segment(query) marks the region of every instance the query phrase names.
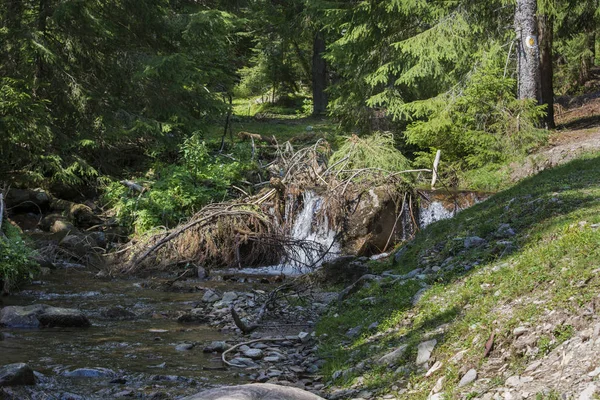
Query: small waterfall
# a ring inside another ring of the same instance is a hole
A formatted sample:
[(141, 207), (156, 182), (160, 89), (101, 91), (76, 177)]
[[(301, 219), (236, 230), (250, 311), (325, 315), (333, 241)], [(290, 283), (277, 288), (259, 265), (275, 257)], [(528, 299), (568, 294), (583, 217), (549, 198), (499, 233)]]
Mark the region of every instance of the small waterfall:
[(291, 196), (285, 204), (285, 226), (290, 226), (289, 231), (290, 243), (286, 248), (287, 259), (276, 265), (253, 268), (245, 268), (234, 271), (238, 274), (249, 275), (297, 275), (311, 272), (313, 268), (320, 266), (323, 262), (334, 258), (340, 255), (341, 251), (339, 244), (335, 241), (336, 232), (330, 228), (327, 218), (316, 218), (323, 204), (323, 198), (312, 191), (303, 192), (302, 210), (294, 216), (294, 200)]
[(451, 218), (455, 215), (456, 211), (452, 209), (448, 209), (439, 201), (431, 201), (427, 206), (420, 209), (419, 216), (419, 224), (421, 228), (424, 228), (430, 224), (437, 221), (445, 219)]
[(426, 198), (422, 200), (419, 212), (419, 224), (420, 228), (424, 228), (430, 224), (437, 221), (451, 218), (461, 211), (487, 199), (492, 194), (470, 191), (460, 191), (448, 192), (444, 191), (436, 192), (431, 192), (427, 193)]
[(323, 217), (323, 221), (320, 225), (316, 217), (322, 206), (323, 202), (322, 198), (312, 191), (305, 191), (303, 195), (303, 209), (297, 216), (294, 221), (291, 232), (291, 238), (297, 241), (308, 243), (308, 247), (297, 250), (293, 249), (289, 249), (288, 253), (296, 255), (290, 263), (301, 270), (305, 270), (311, 266), (319, 266), (322, 262), (339, 255), (340, 251), (339, 245), (335, 242), (336, 232), (330, 229), (328, 219)]

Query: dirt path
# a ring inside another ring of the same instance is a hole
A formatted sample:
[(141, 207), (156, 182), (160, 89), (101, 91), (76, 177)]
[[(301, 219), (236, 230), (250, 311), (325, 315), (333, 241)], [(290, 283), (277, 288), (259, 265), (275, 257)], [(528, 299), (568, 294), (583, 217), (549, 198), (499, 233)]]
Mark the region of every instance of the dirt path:
[(549, 145), (534, 154), (527, 157), (524, 162), (514, 163), (510, 166), (511, 170), (511, 180), (517, 181), (542, 171), (568, 162), (586, 153), (600, 152), (600, 92), (568, 99), (559, 99), (556, 109), (557, 130), (551, 133)]

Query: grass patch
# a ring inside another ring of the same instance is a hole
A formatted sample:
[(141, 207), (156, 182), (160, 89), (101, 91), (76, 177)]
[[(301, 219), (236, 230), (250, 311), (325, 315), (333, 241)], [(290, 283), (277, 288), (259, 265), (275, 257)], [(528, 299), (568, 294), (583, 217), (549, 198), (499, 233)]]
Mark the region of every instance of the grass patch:
[[(497, 346), (508, 345), (514, 328), (523, 324), (533, 325), (541, 322), (549, 309), (575, 313), (596, 296), (600, 288), (600, 279), (597, 272), (600, 248), (600, 158), (596, 155), (577, 160), (527, 179), (518, 184), (463, 212), (453, 219), (438, 222), (419, 233), (408, 246), (397, 264), (389, 263), (380, 269), (391, 269), (400, 274), (416, 268), (440, 270), (424, 279), (411, 281), (402, 285), (383, 282), (362, 290), (325, 316), (318, 326), (318, 333), (328, 333), (322, 341), (321, 352), (329, 361), (324, 373), (331, 375), (334, 371), (349, 369), (359, 361), (375, 359), (405, 342), (413, 352), (407, 353), (406, 366), (410, 372), (404, 388), (410, 388), (408, 398), (425, 398), (439, 377), (446, 376), (444, 391), (449, 398), (469, 395), (469, 387), (457, 389), (460, 374), (450, 358), (462, 351), (466, 352), (459, 364), (485, 370), (484, 345), (491, 333), (495, 332)], [(404, 378), (407, 370), (386, 369), (382, 371), (367, 368), (367, 372), (349, 374), (343, 385), (352, 386), (360, 376), (361, 385), (383, 394), (392, 392), (391, 388)], [(423, 373), (413, 365), (418, 343), (435, 337), (438, 342), (433, 355), (445, 366), (431, 378), (423, 379)], [(572, 326), (561, 326), (554, 331), (546, 344), (542, 341), (537, 346), (549, 351), (575, 334)], [(465, 238), (474, 236), (486, 239), (479, 247), (465, 247)], [(345, 335), (349, 327), (364, 326), (359, 337), (350, 339)], [(527, 360), (517, 357), (511, 360), (511, 368), (520, 369)], [(414, 307), (412, 301), (415, 293), (426, 285), (426, 289)], [(380, 323), (375, 332), (370, 332), (366, 328), (374, 321)], [(364, 299), (374, 297), (366, 305)]]

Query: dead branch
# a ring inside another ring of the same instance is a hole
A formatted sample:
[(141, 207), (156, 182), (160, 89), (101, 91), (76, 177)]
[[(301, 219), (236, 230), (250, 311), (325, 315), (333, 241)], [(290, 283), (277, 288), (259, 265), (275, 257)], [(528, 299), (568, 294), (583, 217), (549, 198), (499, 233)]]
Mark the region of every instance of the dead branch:
[(286, 341), (290, 339), (282, 337), (275, 338), (269, 337), (271, 338), (265, 338), (257, 339), (237, 344), (226, 350), (222, 354), (222, 362), (226, 365), (231, 367), (242, 368), (247, 368), (244, 366), (238, 365), (231, 363), (226, 360), (226, 355), (229, 353), (242, 346), (260, 342), (269, 342)]
[(257, 329), (260, 325), (254, 324), (248, 325), (240, 318), (234, 306), (231, 306), (230, 309), (235, 325), (241, 330), (243, 334), (248, 334), (252, 332)]

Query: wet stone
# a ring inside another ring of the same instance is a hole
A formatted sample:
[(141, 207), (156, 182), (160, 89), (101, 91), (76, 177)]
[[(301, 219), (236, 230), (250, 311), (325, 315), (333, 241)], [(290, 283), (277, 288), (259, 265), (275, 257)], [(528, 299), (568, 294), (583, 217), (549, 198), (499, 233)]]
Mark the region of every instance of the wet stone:
[(262, 359), (264, 355), (263, 354), (262, 350), (258, 349), (248, 349), (244, 351), (243, 350), (243, 355), (253, 360), (257, 360)]
[(21, 363), (14, 363), (16, 364), (11, 364), (0, 367), (0, 387), (13, 386), (31, 385), (35, 385), (35, 376), (33, 371), (27, 364)]
[(180, 344), (175, 347), (175, 350), (180, 351), (187, 351), (192, 350), (195, 346), (194, 344), (190, 343), (182, 343), (184, 344)]

